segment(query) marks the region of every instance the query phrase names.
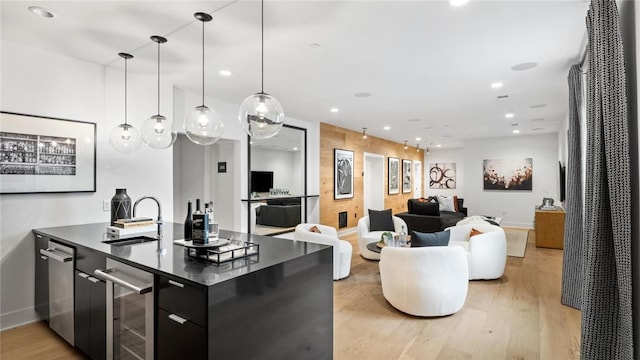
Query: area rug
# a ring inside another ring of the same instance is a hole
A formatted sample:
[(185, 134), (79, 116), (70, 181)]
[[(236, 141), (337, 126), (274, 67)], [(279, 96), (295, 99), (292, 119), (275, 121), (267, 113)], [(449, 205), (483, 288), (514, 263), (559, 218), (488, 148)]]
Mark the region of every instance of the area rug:
[(510, 228), (502, 228), (504, 229), (507, 241), (507, 256), (518, 257), (523, 258), (525, 254), (529, 230), (530, 229)]

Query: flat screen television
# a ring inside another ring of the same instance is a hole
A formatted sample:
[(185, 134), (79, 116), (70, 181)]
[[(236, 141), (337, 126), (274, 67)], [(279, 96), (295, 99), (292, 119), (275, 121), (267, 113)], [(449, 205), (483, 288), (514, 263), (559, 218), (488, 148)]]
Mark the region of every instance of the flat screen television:
[(273, 171), (251, 171), (251, 192), (269, 192), (273, 187)]

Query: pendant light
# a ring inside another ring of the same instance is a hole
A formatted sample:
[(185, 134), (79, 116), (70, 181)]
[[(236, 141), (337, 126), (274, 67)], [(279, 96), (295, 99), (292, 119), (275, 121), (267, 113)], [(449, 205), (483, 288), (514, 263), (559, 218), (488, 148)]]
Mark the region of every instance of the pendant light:
[(140, 147), (142, 140), (140, 132), (135, 128), (127, 123), (127, 60), (133, 58), (133, 55), (125, 53), (119, 53), (118, 55), (125, 60), (125, 68), (124, 75), (125, 73), (124, 102), (124, 122), (111, 129), (109, 136), (109, 141), (112, 147), (117, 151), (121, 153), (128, 154), (136, 150)]
[(160, 114), (160, 44), (167, 42), (167, 39), (161, 36), (151, 36), (150, 39), (158, 44), (157, 78), (158, 100), (158, 110), (157, 114), (152, 116), (145, 120), (142, 126), (142, 137), (144, 142), (151, 147), (157, 149), (164, 149), (169, 147), (174, 143), (177, 138), (177, 133), (173, 128), (172, 121), (170, 121), (164, 116)]
[(188, 114), (184, 122), (184, 130), (187, 137), (193, 142), (200, 145), (211, 145), (218, 141), (222, 136), (224, 129), (224, 125), (220, 119), (219, 114), (212, 109), (204, 105), (204, 47), (204, 23), (213, 20), (210, 14), (199, 12), (194, 14), (195, 18), (202, 22), (202, 105), (198, 106)]
[(239, 111), (239, 121), (242, 128), (247, 134), (257, 139), (266, 139), (275, 136), (282, 128), (284, 121), (284, 115), (282, 107), (278, 100), (272, 96), (264, 92), (264, 0), (261, 3), (261, 91), (246, 98), (241, 105)]

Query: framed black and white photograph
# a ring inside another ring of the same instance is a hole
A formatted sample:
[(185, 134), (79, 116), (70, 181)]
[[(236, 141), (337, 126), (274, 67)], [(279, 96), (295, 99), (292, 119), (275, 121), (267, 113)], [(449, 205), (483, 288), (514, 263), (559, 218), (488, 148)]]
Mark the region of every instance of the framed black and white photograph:
[(402, 162), (402, 192), (404, 193), (408, 193), (412, 191), (411, 174), (411, 167), (412, 161), (410, 160), (403, 159)]
[(96, 123), (6, 112), (0, 112), (0, 193), (5, 194), (86, 192), (96, 192)]
[(388, 157), (388, 194), (398, 194), (399, 192), (400, 175), (399, 168), (399, 158)]
[(483, 160), (483, 190), (501, 190), (506, 191), (523, 190), (532, 191), (532, 181), (533, 173), (532, 158), (520, 158), (518, 159), (509, 159)]
[(334, 199), (338, 199), (353, 198), (354, 194), (353, 192), (354, 184), (353, 172), (354, 166), (354, 152), (349, 150), (334, 149)]

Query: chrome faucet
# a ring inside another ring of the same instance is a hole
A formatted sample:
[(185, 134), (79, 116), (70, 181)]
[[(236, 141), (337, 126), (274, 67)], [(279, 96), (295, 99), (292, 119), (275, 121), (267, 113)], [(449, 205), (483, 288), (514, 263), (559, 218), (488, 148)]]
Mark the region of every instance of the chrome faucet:
[(158, 199), (152, 196), (144, 196), (137, 200), (136, 200), (133, 206), (133, 217), (136, 217), (136, 210), (138, 205), (142, 200), (146, 199), (150, 199), (156, 202), (158, 209), (158, 214), (156, 224), (157, 222), (158, 228), (158, 236), (162, 238), (162, 224), (161, 207), (160, 203)]

